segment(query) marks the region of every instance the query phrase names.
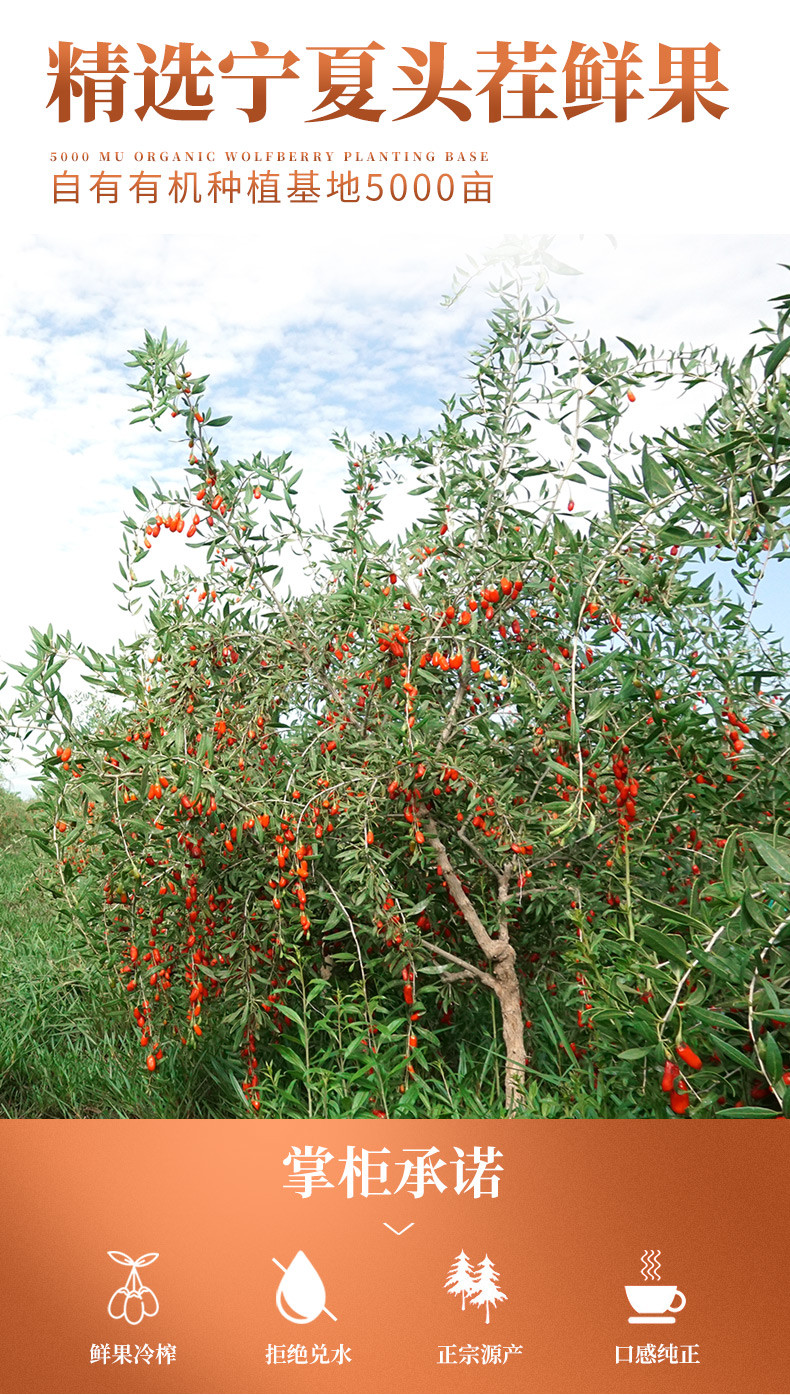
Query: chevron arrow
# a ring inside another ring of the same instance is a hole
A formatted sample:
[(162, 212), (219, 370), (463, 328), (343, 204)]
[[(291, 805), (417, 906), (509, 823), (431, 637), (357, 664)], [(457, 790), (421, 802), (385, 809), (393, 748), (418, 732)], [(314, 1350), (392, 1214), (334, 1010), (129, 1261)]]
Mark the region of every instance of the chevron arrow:
[(401, 1230), (395, 1230), (392, 1226), (385, 1222), (384, 1225), (389, 1229), (397, 1236), (399, 1236), (403, 1234), (415, 1224), (413, 1222), (408, 1225)]

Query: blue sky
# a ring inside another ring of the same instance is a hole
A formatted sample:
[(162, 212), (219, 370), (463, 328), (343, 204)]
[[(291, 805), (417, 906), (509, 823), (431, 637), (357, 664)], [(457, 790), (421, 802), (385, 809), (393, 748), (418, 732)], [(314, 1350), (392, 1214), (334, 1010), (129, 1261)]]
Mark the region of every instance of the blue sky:
[[(461, 387), (466, 357), (481, 337), (491, 302), (482, 276), (449, 310), (440, 305), (458, 263), (484, 258), (491, 245), (426, 238), (418, 245), (391, 241), (367, 252), (358, 242), (332, 244), (332, 257), (275, 239), (159, 235), (147, 239), (21, 238), (12, 252), (14, 276), (7, 279), (3, 302), (4, 441), (8, 458), (23, 464), (6, 475), (5, 509), (22, 524), (6, 534), (0, 568), (4, 593), (16, 599), (6, 616), (3, 659), (16, 662), (25, 650), (30, 625), (67, 629), (99, 649), (112, 643), (123, 630), (115, 604), (120, 516), (129, 508), (130, 486), (179, 473), (181, 452), (143, 427), (130, 429), (127, 350), (163, 326), (190, 343), (193, 370), (211, 372), (213, 406), (235, 416), (224, 437), (225, 450), (236, 455), (290, 449), (304, 472), (301, 491), (310, 508), (331, 515), (340, 507), (335, 487), (341, 462), (328, 440), (344, 426), (358, 439), (377, 429), (409, 433), (434, 422), (441, 400)], [(790, 237), (774, 236), (583, 237), (557, 236), (551, 251), (581, 274), (551, 278), (568, 316), (594, 334), (671, 345), (714, 341), (733, 354), (743, 352), (758, 321), (773, 317), (767, 300), (790, 284), (778, 263), (790, 261)], [(763, 615), (788, 636), (788, 570), (773, 565), (766, 585)], [(645, 392), (634, 408), (631, 429), (651, 430), (680, 407)]]

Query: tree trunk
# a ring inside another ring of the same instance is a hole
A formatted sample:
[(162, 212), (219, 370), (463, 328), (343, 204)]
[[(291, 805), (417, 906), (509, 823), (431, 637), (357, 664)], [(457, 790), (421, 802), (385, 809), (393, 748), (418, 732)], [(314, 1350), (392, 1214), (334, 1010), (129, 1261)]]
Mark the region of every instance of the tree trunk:
[(505, 1092), (506, 1108), (509, 1115), (513, 1115), (517, 1110), (524, 1094), (525, 1045), (520, 986), (515, 967), (515, 951), (509, 943), (496, 958), (493, 968), (502, 1019), (502, 1030), (506, 1056)]

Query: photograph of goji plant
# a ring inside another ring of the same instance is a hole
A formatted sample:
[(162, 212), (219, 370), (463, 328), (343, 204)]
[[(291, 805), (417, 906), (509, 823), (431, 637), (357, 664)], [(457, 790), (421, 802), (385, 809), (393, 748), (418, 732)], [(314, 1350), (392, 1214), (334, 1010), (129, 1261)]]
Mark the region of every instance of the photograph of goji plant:
[[(5, 707), (5, 733), (38, 751), (33, 803), (6, 793), (0, 819), (0, 871), (4, 880), (0, 1113), (7, 1116), (767, 1118), (790, 1114), (790, 737), (787, 642), (761, 618), (761, 591), (790, 544), (790, 286), (781, 266), (771, 304), (754, 305), (754, 336), (738, 358), (712, 347), (653, 347), (572, 324), (551, 292), (513, 264), (498, 289), (462, 386), (417, 433), (372, 430), (362, 443), (338, 433), (340, 503), (329, 523), (305, 513), (298, 452), (238, 454), (220, 380), (204, 375), (201, 347), (153, 323), (121, 363), (137, 433), (164, 432), (177, 469), (164, 484), (135, 485), (123, 526), (117, 600), (136, 619), (134, 636), (102, 650), (50, 628), (36, 631)], [(656, 425), (634, 432), (627, 414), (651, 392)], [(74, 704), (63, 683), (76, 664), (91, 702)]]

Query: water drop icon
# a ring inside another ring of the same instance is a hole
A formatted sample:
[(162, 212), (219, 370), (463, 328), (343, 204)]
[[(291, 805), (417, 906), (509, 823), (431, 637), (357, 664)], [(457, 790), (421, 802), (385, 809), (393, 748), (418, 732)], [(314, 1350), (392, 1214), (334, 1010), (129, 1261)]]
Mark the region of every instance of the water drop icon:
[(325, 1307), (326, 1293), (322, 1279), (304, 1252), (299, 1250), (286, 1269), (276, 1258), (272, 1260), (283, 1273), (276, 1295), (276, 1304), (279, 1311), (288, 1321), (298, 1324), (312, 1323), (324, 1312), (335, 1321), (334, 1315)]

